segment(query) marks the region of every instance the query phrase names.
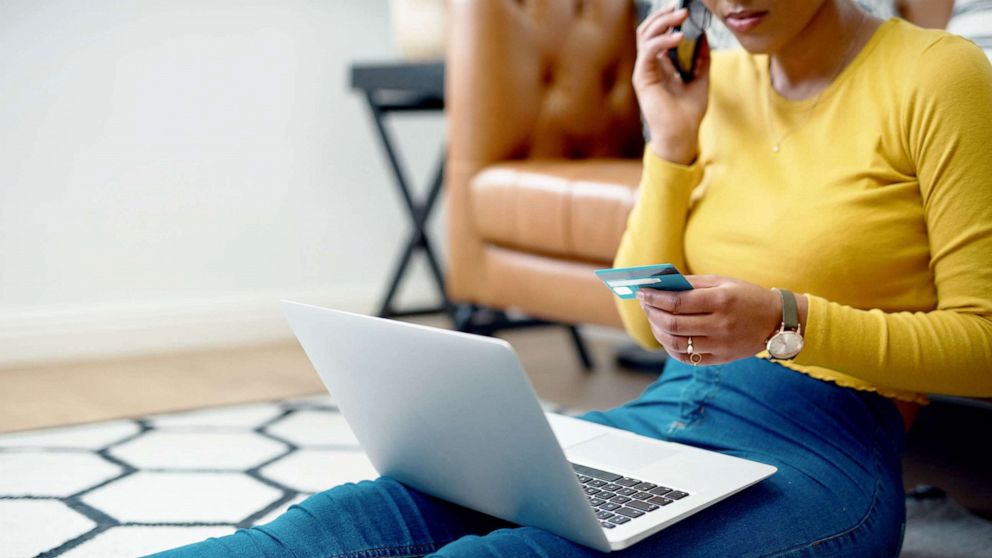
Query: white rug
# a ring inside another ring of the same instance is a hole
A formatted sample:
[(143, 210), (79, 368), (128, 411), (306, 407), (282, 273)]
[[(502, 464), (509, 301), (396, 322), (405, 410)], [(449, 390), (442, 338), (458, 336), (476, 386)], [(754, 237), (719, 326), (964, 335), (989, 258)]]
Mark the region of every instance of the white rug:
[[(134, 557), (233, 532), (237, 528), (268, 522), (294, 503), (337, 484), (375, 478), (376, 473), (328, 396), (228, 407), (0, 436), (0, 558), (52, 557)], [(909, 499), (908, 525), (903, 558), (992, 556), (992, 524), (970, 514), (947, 497), (921, 501)]]
[(4, 435), (0, 436), (0, 557), (134, 557), (232, 532), (237, 528), (267, 522), (308, 495), (345, 482), (378, 477), (329, 397), (316, 397), (279, 402), (230, 407)]

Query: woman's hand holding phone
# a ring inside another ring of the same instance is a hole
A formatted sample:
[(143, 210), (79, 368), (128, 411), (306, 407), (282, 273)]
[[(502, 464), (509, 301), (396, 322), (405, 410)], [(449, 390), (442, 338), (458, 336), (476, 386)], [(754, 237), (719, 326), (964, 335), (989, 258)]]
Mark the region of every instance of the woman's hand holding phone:
[(682, 82), (666, 52), (677, 46), (682, 39), (681, 33), (672, 33), (673, 28), (683, 23), (688, 16), (687, 10), (670, 6), (652, 13), (637, 27), (637, 46), (638, 52), (633, 73), (633, 85), (643, 114), (651, 135), (650, 147), (656, 155), (671, 162), (689, 165), (696, 159), (699, 128), (707, 107), (708, 97), (710, 52), (704, 37), (694, 79), (688, 83)]

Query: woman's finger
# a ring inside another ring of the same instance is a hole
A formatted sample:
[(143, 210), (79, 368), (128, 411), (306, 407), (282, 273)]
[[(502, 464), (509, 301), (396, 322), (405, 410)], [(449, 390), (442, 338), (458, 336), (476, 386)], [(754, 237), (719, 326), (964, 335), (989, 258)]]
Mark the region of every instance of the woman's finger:
[(674, 314), (706, 314), (718, 311), (722, 307), (719, 295), (711, 289), (696, 289), (685, 291), (667, 291), (646, 288), (638, 290), (638, 298), (644, 304)]
[(674, 3), (657, 10), (648, 15), (637, 27), (636, 32), (637, 37), (641, 37), (652, 24), (660, 18), (675, 11), (675, 5)]
[(637, 33), (639, 42), (643, 42), (655, 36), (668, 33), (669, 30), (685, 21), (688, 17), (688, 11), (684, 8), (676, 11), (671, 11), (651, 20), (650, 23), (646, 20), (642, 32)]
[(674, 67), (664, 54), (667, 49), (675, 47), (681, 39), (681, 33), (668, 35), (663, 35), (650, 40), (644, 44), (635, 61), (634, 76), (636, 88), (638, 79), (643, 80), (647, 83), (658, 81), (670, 81), (674, 79), (675, 73)]
[(719, 286), (728, 281), (727, 277), (711, 274), (705, 275), (687, 275), (685, 276), (688, 282), (696, 289), (714, 287)]
[(642, 305), (649, 322), (661, 331), (672, 335), (687, 336), (691, 335), (710, 336), (718, 330), (715, 324), (714, 314), (678, 315), (669, 313), (653, 307)]
[(638, 56), (643, 56), (645, 60), (657, 60), (660, 54), (668, 50), (676, 47), (682, 40), (684, 35), (680, 32), (675, 33), (660, 35), (647, 40), (643, 44)]
[(682, 84), (681, 79), (677, 77), (678, 73), (671, 59), (667, 54), (667, 52), (661, 52), (656, 57), (656, 61), (662, 71), (666, 75), (671, 79), (675, 79), (680, 85)]
[(702, 336), (683, 336), (673, 335), (663, 331), (653, 329), (656, 340), (660, 343), (668, 350), (680, 353), (688, 353), (689, 344), (689, 340), (692, 339), (693, 352), (700, 353), (711, 353), (715, 352), (719, 349), (708, 337)]

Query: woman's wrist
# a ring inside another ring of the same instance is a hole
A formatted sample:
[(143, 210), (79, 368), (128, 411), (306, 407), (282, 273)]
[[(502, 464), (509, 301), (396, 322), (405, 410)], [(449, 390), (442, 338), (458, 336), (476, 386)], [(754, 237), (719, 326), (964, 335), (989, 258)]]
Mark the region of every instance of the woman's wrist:
[[(767, 338), (769, 338), (776, 333), (784, 322), (783, 306), (782, 297), (776, 291), (776, 289), (769, 289), (774, 294), (770, 299), (774, 326)], [(796, 306), (800, 327), (800, 332), (805, 333), (809, 304), (809, 299), (805, 294), (793, 293), (796, 301)]]
[(695, 162), (697, 155), (697, 151), (696, 142), (675, 141), (660, 139), (652, 139), (649, 145), (652, 152), (657, 156), (671, 163), (688, 166)]

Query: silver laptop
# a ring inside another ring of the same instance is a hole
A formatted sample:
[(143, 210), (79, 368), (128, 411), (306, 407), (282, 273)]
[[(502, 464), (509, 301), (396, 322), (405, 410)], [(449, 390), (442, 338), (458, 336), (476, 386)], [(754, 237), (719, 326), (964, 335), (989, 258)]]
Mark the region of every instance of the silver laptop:
[(605, 552), (622, 549), (775, 473), (775, 467), (688, 446), (661, 441), (582, 420), (543, 412), (515, 351), (506, 341), (283, 301), (283, 307), (294, 332), (376, 470), (422, 492), (518, 524), (542, 528), (580, 544)]

